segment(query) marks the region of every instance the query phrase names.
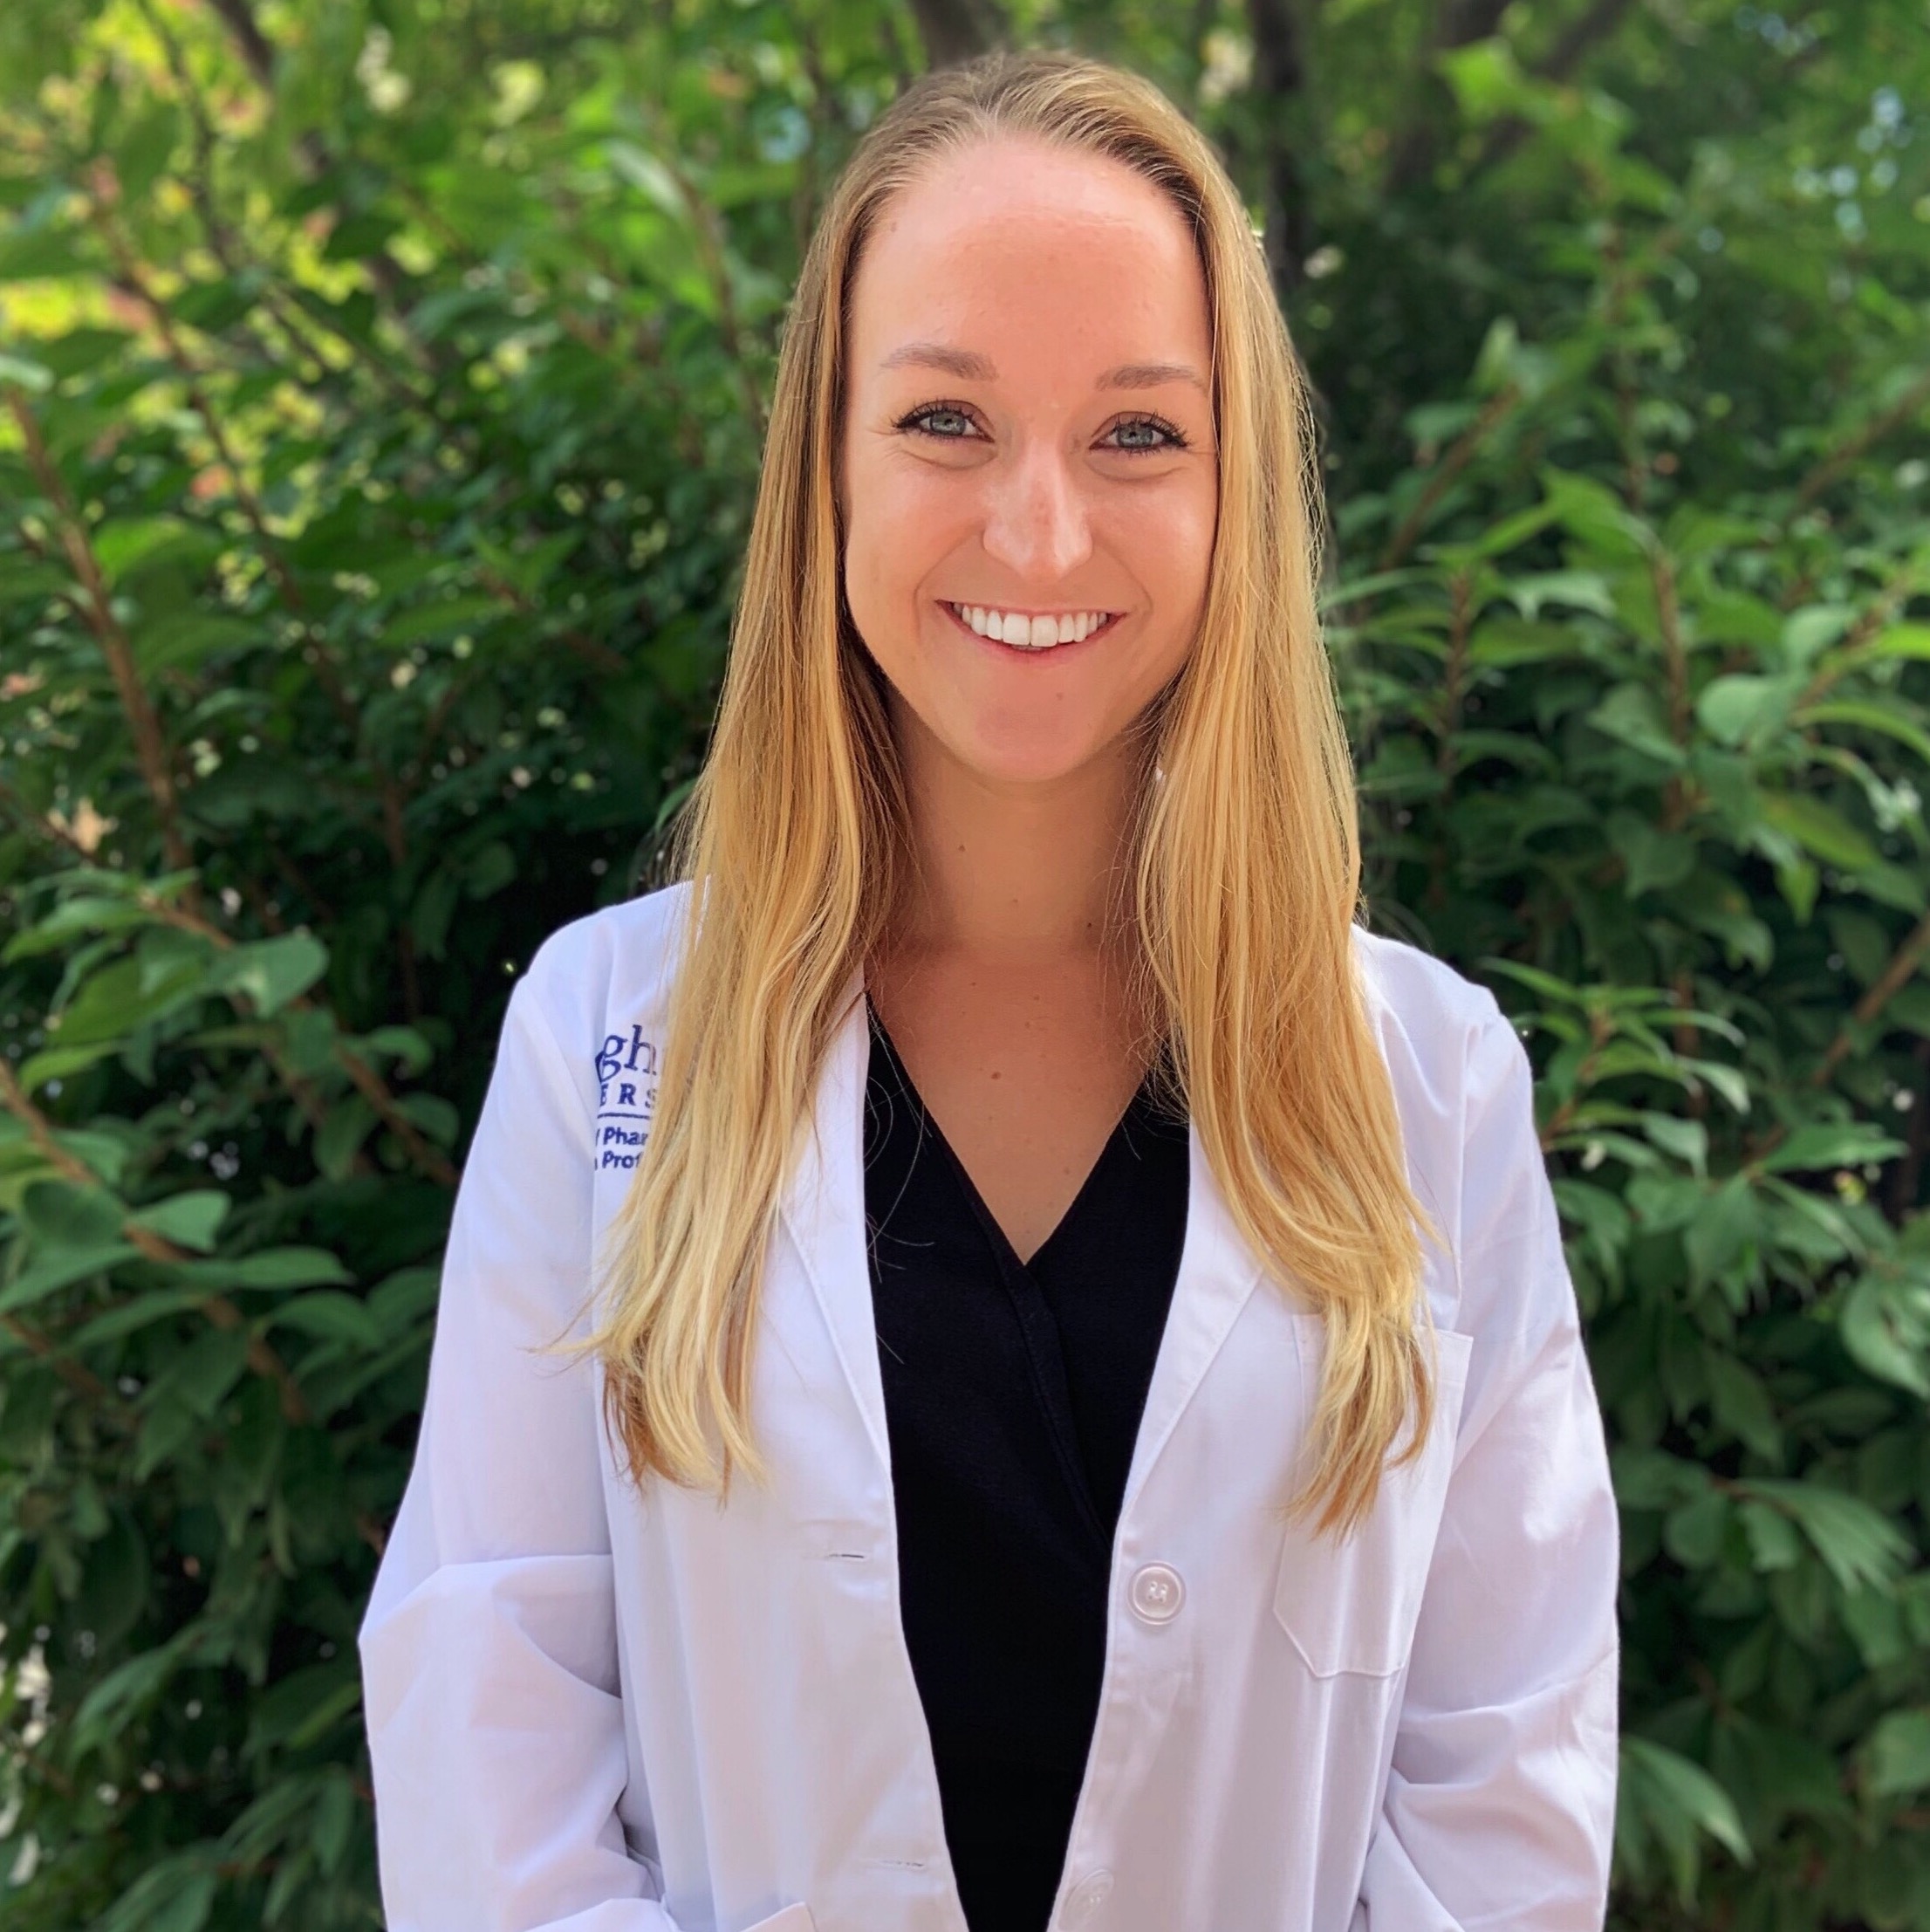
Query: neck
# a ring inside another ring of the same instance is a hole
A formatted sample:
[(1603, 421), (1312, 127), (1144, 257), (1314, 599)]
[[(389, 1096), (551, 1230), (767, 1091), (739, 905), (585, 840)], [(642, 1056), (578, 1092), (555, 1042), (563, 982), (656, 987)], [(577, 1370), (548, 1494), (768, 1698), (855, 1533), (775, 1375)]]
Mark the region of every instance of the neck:
[(1133, 753), (1124, 743), (1060, 778), (1040, 784), (1002, 784), (962, 765), (896, 702), (892, 704), (918, 866), (893, 930), (893, 943), (916, 952), (945, 952), (1014, 959), (1115, 950), (1132, 899), (1126, 834), (1137, 771)]

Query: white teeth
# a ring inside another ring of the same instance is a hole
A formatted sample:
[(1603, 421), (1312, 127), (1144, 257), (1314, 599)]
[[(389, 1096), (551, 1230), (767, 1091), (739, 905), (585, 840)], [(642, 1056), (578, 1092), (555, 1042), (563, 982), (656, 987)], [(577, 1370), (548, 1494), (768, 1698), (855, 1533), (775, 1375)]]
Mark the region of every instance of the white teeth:
[(1045, 649), (1057, 644), (1082, 641), (1105, 622), (1109, 613), (1083, 612), (1032, 616), (982, 606), (954, 605), (950, 606), (975, 634), (1020, 648)]

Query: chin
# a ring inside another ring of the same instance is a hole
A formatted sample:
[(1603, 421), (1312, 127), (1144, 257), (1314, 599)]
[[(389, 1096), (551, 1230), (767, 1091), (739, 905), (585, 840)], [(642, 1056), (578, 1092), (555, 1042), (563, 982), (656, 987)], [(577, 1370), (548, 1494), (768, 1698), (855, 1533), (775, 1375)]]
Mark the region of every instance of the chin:
[(1092, 761), (1103, 748), (1087, 735), (1072, 736), (1059, 730), (1048, 732), (979, 732), (951, 736), (947, 746), (955, 759), (983, 781), (998, 785), (1046, 785), (1070, 777)]

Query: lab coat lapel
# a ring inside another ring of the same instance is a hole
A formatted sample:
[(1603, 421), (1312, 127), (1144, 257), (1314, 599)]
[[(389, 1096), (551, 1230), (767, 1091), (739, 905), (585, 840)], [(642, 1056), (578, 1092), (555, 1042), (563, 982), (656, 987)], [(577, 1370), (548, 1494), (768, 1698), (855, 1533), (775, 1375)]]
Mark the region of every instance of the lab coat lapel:
[[(863, 1156), (864, 1104), (869, 1063), (870, 1035), (861, 976), (852, 976), (841, 1020), (829, 1047), (781, 1209), (873, 1450), (888, 1473), (890, 1455), (866, 1245)], [(1194, 1129), (1189, 1133), (1187, 1223), (1169, 1312), (1144, 1408), (1121, 1511), (1128, 1511), (1260, 1278), (1259, 1263), (1236, 1229)]]
[(846, 990), (842, 1018), (825, 1054), (811, 1114), (800, 1126), (801, 1142), (783, 1199), (781, 1215), (802, 1262), (873, 1450), (887, 1471), (890, 1459), (866, 1246), (863, 1154), (864, 1106), (869, 1062), (869, 1029), (861, 976), (854, 975)]
[(1261, 1277), (1258, 1262), (1239, 1233), (1203, 1152), (1195, 1125), (1189, 1133), (1189, 1187), (1186, 1230), (1169, 1312), (1144, 1408), (1121, 1509), (1122, 1521)]

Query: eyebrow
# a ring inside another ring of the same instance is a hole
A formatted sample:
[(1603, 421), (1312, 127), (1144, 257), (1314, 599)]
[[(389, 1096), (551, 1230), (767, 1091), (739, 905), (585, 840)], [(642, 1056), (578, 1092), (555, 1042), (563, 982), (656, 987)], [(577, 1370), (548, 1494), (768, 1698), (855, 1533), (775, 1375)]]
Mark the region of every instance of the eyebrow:
[[(892, 351), (879, 365), (882, 371), (911, 365), (936, 369), (964, 380), (989, 382), (996, 380), (996, 369), (989, 358), (976, 353), (931, 342), (914, 341)], [(1096, 381), (1095, 388), (1133, 389), (1153, 387), (1177, 380), (1187, 381), (1204, 391), (1208, 387), (1202, 376), (1188, 364), (1175, 362), (1145, 362), (1123, 365), (1104, 373)]]

